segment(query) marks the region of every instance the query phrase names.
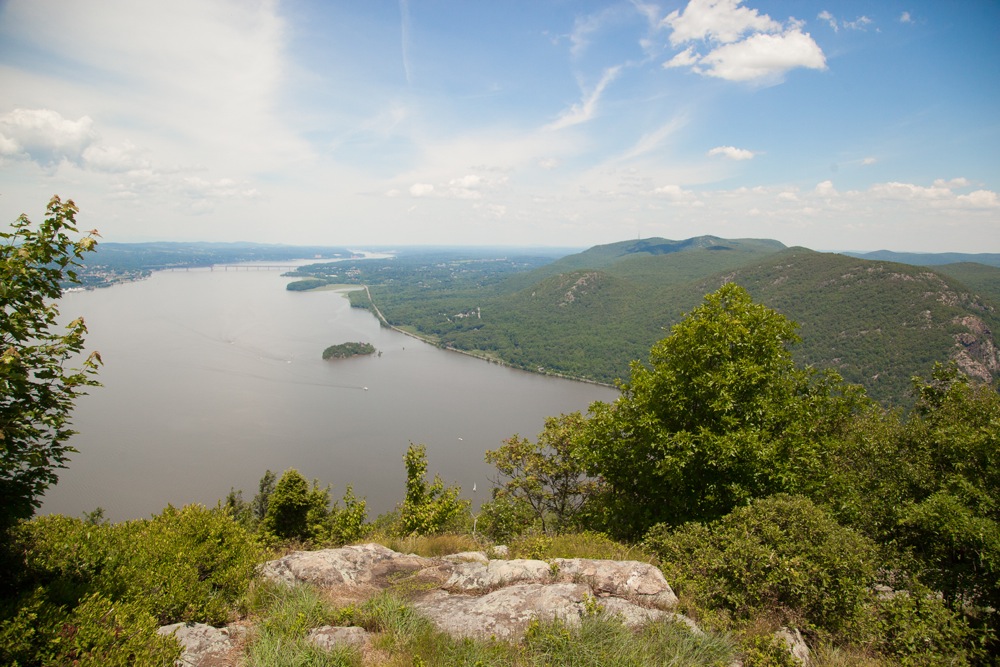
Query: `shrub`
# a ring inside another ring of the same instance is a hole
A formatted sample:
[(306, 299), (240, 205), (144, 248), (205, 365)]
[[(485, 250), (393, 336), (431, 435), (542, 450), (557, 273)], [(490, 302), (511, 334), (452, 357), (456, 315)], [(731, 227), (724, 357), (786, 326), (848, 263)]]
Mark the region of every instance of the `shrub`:
[(414, 534), (423, 535), (444, 532), (456, 526), (456, 522), (461, 521), (464, 515), (468, 515), (469, 502), (459, 498), (460, 487), (445, 487), (439, 476), (435, 475), (432, 483), (428, 485), (426, 479), (427, 463), (425, 445), (410, 445), (404, 457), (404, 463), (407, 471), (406, 494), (401, 510), (401, 523), (404, 534)]
[(747, 620), (760, 615), (770, 615), (780, 623), (841, 633), (847, 632), (863, 611), (875, 579), (876, 565), (876, 547), (869, 539), (836, 523), (825, 511), (803, 497), (780, 495), (763, 499), (731, 513), (715, 524), (687, 524), (673, 532), (662, 526), (652, 529), (643, 543), (661, 558), (662, 568), (670, 583), (692, 594), (704, 605), (722, 608), (738, 619)]
[(57, 664), (71, 664), (77, 667), (132, 667), (137, 665), (171, 667), (181, 654), (181, 648), (175, 639), (157, 634), (159, 624), (144, 608), (140, 602), (116, 603), (98, 594), (93, 594), (77, 606), (61, 628), (55, 641), (53, 662)]
[(306, 539), (309, 535), (310, 488), (307, 480), (296, 469), (289, 469), (284, 472), (269, 497), (263, 525), (268, 532), (282, 539)]
[[(256, 538), (224, 511), (212, 511), (200, 505), (190, 505), (180, 509), (169, 507), (149, 521), (125, 523), (121, 529), (120, 548), (130, 550), (128, 560), (108, 573), (120, 582), (125, 582), (124, 597), (142, 602), (163, 623), (191, 621), (219, 624), (227, 620), (232, 606), (245, 591), (262, 556), (262, 550)], [(114, 589), (113, 583), (106, 576), (100, 580), (104, 589)]]
[(487, 538), (498, 544), (508, 544), (515, 538), (531, 527), (534, 514), (531, 509), (524, 500), (508, 496), (497, 496), (493, 500), (483, 503), (475, 525), (478, 531), (482, 532)]

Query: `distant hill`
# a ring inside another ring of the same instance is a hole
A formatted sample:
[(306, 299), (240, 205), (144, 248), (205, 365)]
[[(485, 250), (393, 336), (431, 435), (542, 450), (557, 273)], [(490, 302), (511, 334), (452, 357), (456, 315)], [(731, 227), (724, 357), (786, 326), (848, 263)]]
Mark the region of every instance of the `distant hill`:
[[(884, 402), (905, 405), (912, 375), (929, 376), (935, 362), (957, 361), (968, 374), (990, 382), (1000, 375), (1000, 354), (994, 332), (1000, 332), (1000, 270), (981, 264), (955, 264), (934, 268), (786, 247), (777, 241), (703, 236), (685, 240), (645, 239), (602, 245), (549, 262), (511, 257), (489, 261), (429, 255), (424, 262), (416, 255), (385, 263), (367, 261), (300, 269), (299, 274), (328, 278), (349, 268), (356, 281), (368, 284), (373, 299), (390, 324), (418, 334), (439, 345), (467, 351), (520, 368), (606, 382), (628, 378), (630, 361), (646, 361), (651, 346), (709, 293), (730, 280), (743, 285), (757, 299), (799, 323), (802, 342), (792, 350), (800, 363), (838, 370), (847, 380), (865, 385), (870, 395)], [(364, 307), (365, 292), (354, 292), (351, 302)]]
[(949, 264), (972, 262), (1000, 268), (1000, 253), (981, 253), (977, 254), (961, 253), (915, 253), (897, 252), (886, 250), (865, 253), (845, 252), (841, 254), (865, 259), (912, 264), (920, 266), (935, 266)]

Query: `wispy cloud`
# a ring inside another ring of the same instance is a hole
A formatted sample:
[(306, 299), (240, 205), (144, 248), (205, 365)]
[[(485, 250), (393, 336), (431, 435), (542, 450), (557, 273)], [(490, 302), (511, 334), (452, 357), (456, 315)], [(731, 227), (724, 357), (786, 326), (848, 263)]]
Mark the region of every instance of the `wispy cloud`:
[(400, 16), (401, 23), (400, 27), (401, 37), (401, 56), (404, 73), (407, 84), (412, 84), (410, 61), (410, 21), (409, 0), (399, 0)]
[(624, 162), (652, 152), (661, 147), (664, 142), (683, 128), (687, 121), (686, 114), (680, 114), (649, 133), (645, 134), (629, 149), (614, 160)]
[(598, 103), (605, 90), (618, 76), (623, 66), (616, 66), (605, 69), (599, 81), (590, 92), (585, 94), (582, 100), (578, 103), (574, 104), (560, 115), (556, 120), (545, 126), (545, 130), (560, 130), (589, 121), (594, 117)]

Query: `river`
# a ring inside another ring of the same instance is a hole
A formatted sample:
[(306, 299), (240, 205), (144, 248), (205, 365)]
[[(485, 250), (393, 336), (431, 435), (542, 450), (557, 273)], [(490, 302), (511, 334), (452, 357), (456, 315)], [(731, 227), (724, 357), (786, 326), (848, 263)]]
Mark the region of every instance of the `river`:
[[(308, 478), (332, 485), (332, 496), (339, 499), (348, 483), (368, 501), (370, 519), (395, 507), (405, 496), (405, 475), (402, 458), (410, 443), (426, 444), (429, 474), (462, 487), (462, 496), (477, 504), (489, 499), (491, 469), (482, 456), (514, 433), (534, 439), (548, 416), (587, 408), (593, 400), (612, 401), (618, 394), (611, 388), (526, 373), (439, 349), (381, 326), (369, 312), (351, 308), (341, 292), (288, 292), (278, 270), (216, 269), (157, 272), (146, 280), (99, 290), (65, 293), (59, 309), (66, 320), (83, 315), (88, 325), (87, 350), (99, 350), (104, 362), (99, 378), (103, 385), (78, 400), (72, 423), (79, 433), (70, 442), (78, 450), (44, 499), (42, 512), (76, 516), (101, 506), (111, 520), (148, 517), (170, 504), (215, 503), (234, 487), (251, 500), (263, 471), (295, 468)], [(321, 360), (326, 346), (349, 341), (371, 342), (381, 354), (336, 361)]]

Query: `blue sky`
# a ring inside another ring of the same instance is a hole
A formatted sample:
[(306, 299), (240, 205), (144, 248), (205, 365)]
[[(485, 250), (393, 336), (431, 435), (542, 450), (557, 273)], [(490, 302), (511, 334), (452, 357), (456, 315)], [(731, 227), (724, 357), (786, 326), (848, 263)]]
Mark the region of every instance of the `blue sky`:
[(476, 244), (586, 246), (654, 235), (677, 239), (700, 235), (768, 238), (821, 250), (868, 250), (1000, 252), (1000, 8), (994, 0), (880, 2), (705, 0), (649, 2), (414, 0), (343, 2), (208, 0), (66, 2), (57, 0), (0, 1), (0, 219), (11, 222), (23, 211), (36, 220), (53, 192), (77, 201), (83, 227), (98, 229), (106, 241), (241, 240), (298, 244)]

